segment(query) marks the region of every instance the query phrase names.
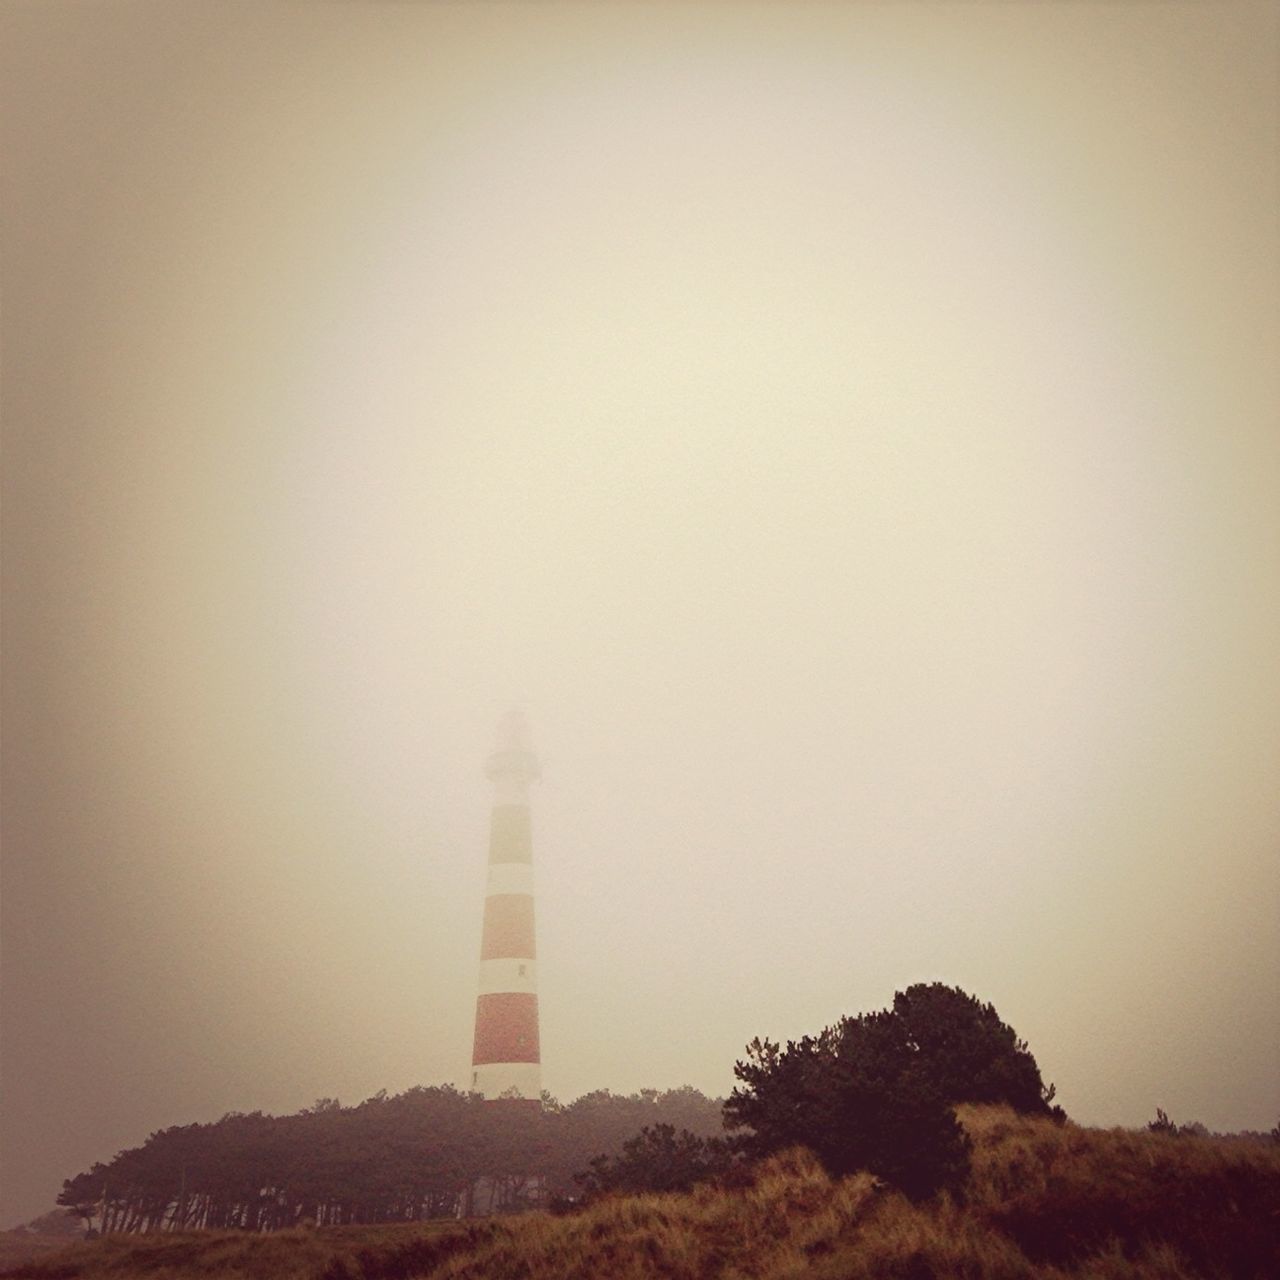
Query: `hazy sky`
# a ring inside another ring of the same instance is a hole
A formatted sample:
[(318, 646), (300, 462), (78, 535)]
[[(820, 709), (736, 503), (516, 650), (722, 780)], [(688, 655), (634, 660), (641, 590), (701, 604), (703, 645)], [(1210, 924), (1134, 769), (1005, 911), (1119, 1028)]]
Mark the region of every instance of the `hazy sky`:
[(989, 998), (1029, 1043), (1075, 1119), (1143, 1124), (1157, 1108), (1219, 1128), (1271, 1128), (1280, 1112), (1280, 242), (1277, 232), (1280, 12), (1273, 4), (630, 5), (5, 3), (4, 24), (4, 501), (3, 1226), (48, 1207), (64, 1178), (169, 1124), (468, 1078), (490, 794), (481, 768), (503, 709), (522, 702), (544, 765), (534, 799), (544, 1083), (556, 1096), (687, 1083), (723, 1094), (747, 1039), (809, 1032), (935, 978)]

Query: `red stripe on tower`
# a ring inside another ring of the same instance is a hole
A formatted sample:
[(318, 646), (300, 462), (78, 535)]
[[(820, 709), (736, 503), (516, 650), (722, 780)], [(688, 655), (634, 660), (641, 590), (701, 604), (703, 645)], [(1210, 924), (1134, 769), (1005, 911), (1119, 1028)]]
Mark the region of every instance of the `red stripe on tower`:
[(479, 993), (476, 1006), (472, 1088), (488, 1099), (515, 1098), (540, 1106), (541, 1086), (535, 959), (532, 850), (528, 786), (540, 776), (537, 761), (529, 746), (527, 731), (521, 716), (513, 710), (502, 721), (497, 749), (488, 760), (486, 771), (495, 788), (490, 834), (489, 862), (481, 944)]
[(482, 994), (478, 997), (476, 1030), (472, 1063), (479, 1065), (510, 1063), (539, 1063), (538, 1009), (536, 995), (531, 993), (503, 992)]

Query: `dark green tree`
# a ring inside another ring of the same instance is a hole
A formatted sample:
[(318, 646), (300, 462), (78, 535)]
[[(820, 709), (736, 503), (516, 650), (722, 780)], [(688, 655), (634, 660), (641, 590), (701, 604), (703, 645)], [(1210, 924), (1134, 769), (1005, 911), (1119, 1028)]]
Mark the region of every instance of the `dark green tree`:
[(819, 1035), (788, 1043), (785, 1049), (769, 1041), (752, 1041), (747, 1059), (734, 1065), (740, 1083), (725, 1105), (725, 1122), (729, 1128), (749, 1130), (737, 1142), (744, 1154), (757, 1158), (796, 1144), (810, 1148), (834, 1177), (866, 1169), (917, 1200), (962, 1182), (968, 1171), (969, 1141), (943, 1096), (915, 1067), (900, 1026), (886, 1013), (845, 1021)]
[(590, 1162), (589, 1170), (575, 1175), (575, 1179), (587, 1195), (610, 1191), (637, 1192), (685, 1191), (695, 1183), (726, 1172), (731, 1160), (729, 1145), (724, 1139), (700, 1137), (686, 1129), (676, 1130), (672, 1124), (661, 1123), (641, 1129), (639, 1134), (624, 1143), (621, 1153), (615, 1157), (599, 1156)]
[(1063, 1114), (1050, 1106), (1053, 1090), (1044, 1087), (1030, 1050), (990, 1007), (956, 988), (921, 983), (897, 994), (891, 1009), (844, 1019), (818, 1035), (781, 1045), (757, 1039), (747, 1047), (747, 1058), (734, 1065), (739, 1084), (725, 1105), (725, 1126), (741, 1132), (736, 1142), (747, 1155), (761, 1156), (795, 1144), (809, 1146), (835, 1176), (866, 1168), (916, 1199), (961, 1183), (968, 1171), (970, 1144), (951, 1107), (958, 1102), (1005, 1103), (1025, 1112)]

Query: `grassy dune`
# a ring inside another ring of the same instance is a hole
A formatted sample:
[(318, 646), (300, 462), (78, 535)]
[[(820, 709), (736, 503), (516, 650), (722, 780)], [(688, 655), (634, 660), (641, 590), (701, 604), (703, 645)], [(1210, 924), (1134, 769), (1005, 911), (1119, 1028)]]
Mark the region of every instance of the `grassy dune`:
[(0, 1274), (8, 1269), (65, 1248), (67, 1244), (67, 1239), (44, 1235), (32, 1235), (19, 1230), (12, 1231), (0, 1231)]
[(1022, 1118), (1002, 1108), (963, 1108), (959, 1112), (975, 1143), (973, 1175), (963, 1197), (915, 1206), (864, 1174), (833, 1183), (806, 1152), (790, 1152), (760, 1165), (749, 1185), (731, 1189), (704, 1187), (683, 1195), (617, 1197), (562, 1217), (543, 1215), (455, 1224), (285, 1232), (270, 1237), (215, 1233), (110, 1239), (79, 1246), (5, 1274), (44, 1280), (230, 1280), (241, 1277), (311, 1280), (397, 1280), (420, 1276), (506, 1280), (637, 1280), (650, 1277), (770, 1280), (954, 1276), (1001, 1280), (1029, 1277), (1268, 1277), (1280, 1275), (1280, 1148), (1236, 1140), (1093, 1130)]
[[(431, 1257), (437, 1241), (451, 1238), (444, 1251), (482, 1239), (489, 1223), (460, 1224), (435, 1222), (427, 1223), (287, 1230), (263, 1235), (232, 1231), (169, 1232), (135, 1235), (117, 1235), (79, 1244), (0, 1273), (3, 1277), (39, 1277), (43, 1280), (96, 1280), (100, 1277), (115, 1280), (186, 1280), (189, 1276), (211, 1280), (314, 1280), (325, 1275), (341, 1276), (366, 1274), (362, 1267), (384, 1266), (391, 1259)], [(394, 1269), (376, 1274), (418, 1274)]]

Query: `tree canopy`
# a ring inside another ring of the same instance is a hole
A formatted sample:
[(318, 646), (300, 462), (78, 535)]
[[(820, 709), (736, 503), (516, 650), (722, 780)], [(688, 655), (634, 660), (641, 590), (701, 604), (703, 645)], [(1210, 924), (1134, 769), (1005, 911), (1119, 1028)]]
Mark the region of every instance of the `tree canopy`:
[(900, 1024), (909, 1052), (915, 1056), (918, 1070), (930, 1080), (949, 1103), (1004, 1103), (1025, 1114), (1047, 1114), (1064, 1119), (1061, 1109), (1052, 1106), (1055, 1088), (1044, 1084), (1036, 1062), (1027, 1045), (999, 1016), (994, 1007), (957, 988), (935, 983), (914, 985), (895, 995), (891, 1015)]
[(677, 1130), (669, 1123), (644, 1127), (639, 1134), (624, 1143), (618, 1156), (601, 1155), (591, 1160), (587, 1170), (574, 1176), (588, 1196), (610, 1191), (633, 1192), (685, 1191), (695, 1183), (725, 1172), (731, 1161), (730, 1146), (723, 1138), (701, 1137), (686, 1129)]
[(453, 1215), (472, 1186), (484, 1179), (504, 1186), (503, 1203), (518, 1208), (523, 1190), (535, 1185), (540, 1195), (570, 1194), (577, 1188), (573, 1177), (596, 1157), (620, 1154), (627, 1139), (646, 1127), (677, 1126), (703, 1136), (721, 1131), (721, 1102), (688, 1088), (620, 1095), (598, 1090), (564, 1106), (545, 1094), (542, 1109), (504, 1107), (446, 1086), (414, 1089), (393, 1097), (383, 1092), (351, 1108), (327, 1097), (291, 1116), (231, 1113), (216, 1122), (169, 1128), (66, 1181), (57, 1202), (107, 1231), (133, 1231), (175, 1226), (275, 1230), (308, 1219), (324, 1225), (407, 1220)]
[(739, 1083), (724, 1106), (726, 1126), (742, 1131), (737, 1143), (749, 1156), (761, 1156), (798, 1143), (812, 1149), (835, 1176), (866, 1168), (916, 1198), (962, 1182), (968, 1168), (969, 1142), (951, 1108), (958, 1102), (1004, 1102), (1023, 1112), (1063, 1115), (1051, 1105), (1053, 1087), (1045, 1088), (1030, 1050), (998, 1016), (993, 1007), (959, 990), (936, 983), (918, 984), (896, 994), (891, 1009), (845, 1018), (817, 1035), (780, 1045), (768, 1040), (753, 1040), (734, 1070)]

